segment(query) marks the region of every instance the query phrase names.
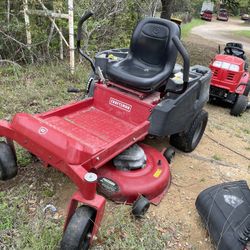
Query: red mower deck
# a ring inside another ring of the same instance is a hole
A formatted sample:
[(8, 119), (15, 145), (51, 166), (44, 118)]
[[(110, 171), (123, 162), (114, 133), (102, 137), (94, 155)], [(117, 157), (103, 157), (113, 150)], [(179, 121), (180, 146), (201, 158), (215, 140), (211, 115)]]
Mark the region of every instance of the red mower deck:
[(145, 153), (147, 157), (147, 161), (145, 167), (141, 169), (131, 171), (121, 170), (115, 168), (111, 161), (105, 165), (97, 170), (98, 180), (98, 186), (97, 190), (108, 198), (116, 202), (131, 204), (136, 200), (139, 194), (143, 195), (149, 199), (151, 203), (155, 204), (155, 205), (159, 204), (164, 194), (167, 190), (170, 184), (171, 179), (169, 165), (165, 157), (160, 152), (153, 148), (147, 145), (142, 144), (140, 145)]

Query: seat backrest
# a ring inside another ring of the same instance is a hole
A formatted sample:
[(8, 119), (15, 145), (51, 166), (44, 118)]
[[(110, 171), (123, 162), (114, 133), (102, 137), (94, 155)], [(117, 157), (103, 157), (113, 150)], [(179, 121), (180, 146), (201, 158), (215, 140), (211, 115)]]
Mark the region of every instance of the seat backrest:
[(130, 54), (132, 54), (132, 57), (144, 63), (148, 64), (152, 66), (159, 66), (163, 67), (167, 64), (173, 66), (175, 65), (177, 56), (177, 50), (172, 40), (174, 36), (180, 37), (180, 27), (175, 23), (164, 19), (156, 18), (146, 18), (139, 23), (134, 31), (131, 41), (130, 46)]
[(241, 49), (243, 49), (243, 45), (240, 43), (233, 42), (229, 42), (228, 44), (227, 42), (225, 47), (237, 47)]

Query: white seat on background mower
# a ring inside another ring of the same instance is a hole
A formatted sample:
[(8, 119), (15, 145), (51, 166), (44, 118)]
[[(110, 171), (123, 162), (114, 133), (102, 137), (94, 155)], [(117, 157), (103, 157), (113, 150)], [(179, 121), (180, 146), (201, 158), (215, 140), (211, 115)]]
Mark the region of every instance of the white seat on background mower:
[(164, 19), (156, 18), (146, 18), (139, 23), (134, 31), (131, 41), (130, 48), (127, 57), (120, 61), (113, 63), (107, 64), (107, 75), (108, 79), (117, 83), (145, 92), (149, 92), (155, 90), (165, 83), (172, 73), (175, 66), (177, 55), (177, 49), (172, 40), (173, 37), (180, 37), (180, 30), (178, 25), (173, 22)]

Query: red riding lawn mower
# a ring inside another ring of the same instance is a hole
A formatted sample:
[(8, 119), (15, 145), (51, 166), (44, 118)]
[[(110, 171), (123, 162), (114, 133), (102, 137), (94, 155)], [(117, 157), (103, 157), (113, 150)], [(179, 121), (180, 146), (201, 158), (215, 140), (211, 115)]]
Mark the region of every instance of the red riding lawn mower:
[[(88, 11), (80, 20), (78, 24), (78, 37), (77, 46), (79, 53), (89, 61), (94, 73), (89, 82), (88, 97), (81, 101), (51, 110), (41, 114), (32, 115), (25, 113), (16, 114), (10, 123), (4, 120), (0, 120), (0, 136), (7, 139), (0, 143), (0, 180), (12, 179), (17, 173), (16, 159), (13, 141), (15, 141), (43, 161), (46, 166), (52, 166), (66, 174), (77, 185), (77, 192), (71, 197), (64, 229), (64, 234), (61, 244), (61, 249), (88, 249), (98, 229), (104, 213), (105, 199), (102, 195), (116, 202), (133, 204), (132, 212), (134, 216), (139, 217), (145, 214), (151, 203), (158, 204), (170, 186), (170, 173), (169, 164), (175, 152), (171, 148), (160, 152), (148, 145), (141, 143), (147, 135), (158, 136), (170, 136), (170, 143), (177, 148), (185, 152), (190, 152), (196, 148), (204, 132), (209, 114), (202, 109), (209, 97), (209, 83), (211, 76), (211, 69), (201, 66), (189, 67), (189, 56), (185, 49), (180, 41), (180, 27), (171, 21), (155, 18), (148, 18), (141, 21), (134, 31), (129, 49), (115, 49), (101, 52), (96, 55), (94, 63), (82, 50), (80, 46), (82, 23), (94, 14)], [(184, 67), (175, 64), (178, 51), (184, 60)]]
[(248, 107), (249, 109), (248, 97), (250, 90), (250, 76), (248, 70), (248, 66), (247, 59), (244, 52), (242, 44), (229, 42), (231, 43), (227, 43), (224, 49), (224, 54), (217, 54), (209, 66), (212, 71), (212, 78), (210, 84), (210, 102), (222, 101), (228, 103), (232, 106), (231, 111), (231, 115), (238, 116), (242, 114)]
[(210, 21), (212, 21), (213, 13), (211, 10), (205, 10), (201, 15), (201, 19), (208, 21), (212, 22)]

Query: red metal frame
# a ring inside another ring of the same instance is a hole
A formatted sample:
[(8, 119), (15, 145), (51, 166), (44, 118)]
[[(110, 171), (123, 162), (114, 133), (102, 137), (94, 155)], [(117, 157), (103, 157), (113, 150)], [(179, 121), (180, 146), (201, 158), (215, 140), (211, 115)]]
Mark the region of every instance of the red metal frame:
[[(248, 83), (250, 79), (250, 75), (249, 74), (244, 68), (245, 61), (242, 59), (235, 56), (219, 54), (214, 59), (209, 66), (213, 73), (210, 84), (215, 87), (216, 87), (228, 90), (231, 93), (243, 94)], [(219, 61), (237, 65), (239, 66), (239, 72), (232, 71), (227, 69), (224, 69), (213, 66), (213, 61)]]
[(96, 183), (89, 182), (84, 179), (85, 174), (99, 168), (130, 146), (139, 141), (143, 140), (148, 133), (149, 125), (148, 119), (154, 107), (159, 101), (160, 97), (160, 93), (156, 93), (146, 96), (142, 101), (141, 96), (121, 91), (116, 88), (107, 86), (100, 82), (96, 86), (94, 97), (60, 107), (41, 114), (31, 115), (24, 113), (16, 114), (10, 123), (4, 120), (0, 120), (0, 137), (6, 137), (10, 143), (15, 141), (42, 160), (45, 165), (51, 165), (65, 174), (76, 184), (78, 191), (72, 196), (65, 225), (66, 227), (78, 204), (83, 203), (96, 209), (96, 213), (95, 224), (92, 236), (96, 233), (103, 215), (105, 200), (103, 197), (96, 194)]

